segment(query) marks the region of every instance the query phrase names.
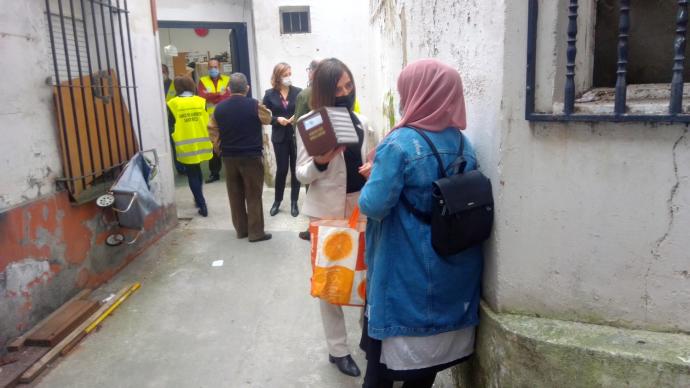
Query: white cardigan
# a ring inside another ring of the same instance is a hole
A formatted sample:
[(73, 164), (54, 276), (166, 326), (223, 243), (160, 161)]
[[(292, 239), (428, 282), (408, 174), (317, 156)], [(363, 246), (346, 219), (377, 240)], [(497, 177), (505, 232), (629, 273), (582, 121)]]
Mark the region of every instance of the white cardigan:
[[(318, 171), (312, 157), (307, 154), (300, 135), (297, 135), (297, 150), (296, 173), (298, 179), (301, 183), (310, 185), (300, 212), (308, 216), (318, 218), (336, 218), (340, 219), (349, 217), (349, 214), (345, 214), (346, 202), (346, 166), (343, 154), (338, 155), (328, 164), (328, 168), (324, 171)], [(362, 147), (362, 161), (366, 161), (368, 139), (373, 135), (373, 131), (368, 121), (363, 115), (356, 114), (363, 126), (364, 137)]]

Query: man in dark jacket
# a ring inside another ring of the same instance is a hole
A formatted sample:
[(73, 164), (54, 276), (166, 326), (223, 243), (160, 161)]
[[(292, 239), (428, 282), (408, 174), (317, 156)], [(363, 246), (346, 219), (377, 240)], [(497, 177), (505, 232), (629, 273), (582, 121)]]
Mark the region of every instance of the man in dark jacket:
[(271, 123), (271, 112), (256, 100), (246, 96), (250, 88), (245, 75), (241, 73), (233, 73), (229, 82), (230, 98), (218, 104), (209, 123), (209, 132), (216, 148), (220, 151), (225, 169), (227, 190), (230, 204), (232, 221), (238, 238), (248, 237), (250, 242), (268, 241), (272, 236), (264, 231), (264, 221), (262, 204), (263, 182), (264, 176), (262, 126)]

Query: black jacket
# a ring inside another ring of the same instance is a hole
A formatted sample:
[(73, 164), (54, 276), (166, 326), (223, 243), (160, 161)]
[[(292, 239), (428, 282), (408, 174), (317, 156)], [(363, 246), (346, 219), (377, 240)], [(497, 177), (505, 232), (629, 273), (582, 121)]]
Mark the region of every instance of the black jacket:
[(284, 126), (280, 125), (277, 120), (278, 117), (283, 117), (289, 119), (294, 114), (297, 95), (300, 93), (301, 89), (290, 85), (288, 95), (288, 104), (287, 109), (283, 108), (280, 92), (274, 89), (270, 89), (266, 90), (263, 100), (263, 104), (272, 112), (273, 116), (271, 123), (272, 125), (272, 130), (271, 141), (278, 144), (286, 142), (294, 137), (294, 130), (292, 125)]

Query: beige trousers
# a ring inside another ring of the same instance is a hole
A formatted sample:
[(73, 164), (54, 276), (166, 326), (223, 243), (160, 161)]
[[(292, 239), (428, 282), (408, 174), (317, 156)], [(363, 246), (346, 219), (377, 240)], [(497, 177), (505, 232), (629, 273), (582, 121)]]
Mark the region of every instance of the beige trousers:
[[(342, 306), (331, 304), (319, 298), (320, 311), (329, 354), (334, 357), (343, 357), (349, 355), (350, 353), (347, 343), (347, 334)], [(346, 201), (346, 215), (348, 218), (357, 203), (360, 192), (347, 194)], [(360, 315), (360, 328), (362, 324), (361, 315)]]

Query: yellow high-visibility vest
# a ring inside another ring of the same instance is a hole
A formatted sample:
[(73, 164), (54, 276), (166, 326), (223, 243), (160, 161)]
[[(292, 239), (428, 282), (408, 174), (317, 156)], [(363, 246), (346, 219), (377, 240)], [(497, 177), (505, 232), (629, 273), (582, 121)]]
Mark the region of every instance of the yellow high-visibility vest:
[(174, 86), (174, 82), (171, 82), (168, 89), (166, 94), (165, 95), (165, 99), (166, 103), (176, 96), (176, 92)]
[[(204, 76), (200, 78), (200, 80), (208, 93), (224, 93), (228, 87), (230, 79), (230, 77), (226, 75), (221, 74), (217, 82), (217, 87), (214, 83), (210, 76)], [(207, 100), (206, 107), (207, 111), (210, 117), (212, 115), (215, 109), (215, 105)]]
[(361, 113), (360, 108), (359, 102), (356, 98), (354, 104), (353, 108), (353, 112), (357, 113)]
[(174, 131), (171, 135), (175, 145), (176, 157), (179, 162), (186, 164), (197, 164), (203, 161), (210, 160), (213, 155), (213, 146), (210, 139), (207, 127), (208, 121), (208, 115), (205, 108), (206, 100), (198, 96), (180, 97), (178, 96), (171, 99), (167, 104), (175, 119), (175, 126)]

